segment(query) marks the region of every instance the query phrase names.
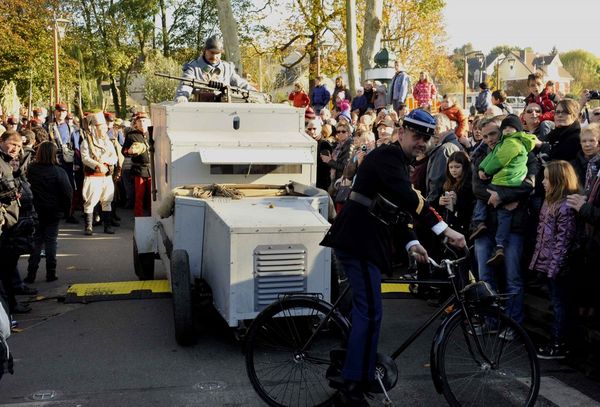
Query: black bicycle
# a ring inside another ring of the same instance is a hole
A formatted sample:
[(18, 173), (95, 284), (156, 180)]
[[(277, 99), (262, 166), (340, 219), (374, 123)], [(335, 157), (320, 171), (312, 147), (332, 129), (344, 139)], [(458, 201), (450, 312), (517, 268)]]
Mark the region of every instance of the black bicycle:
[[(376, 379), (370, 386), (370, 393), (384, 393), (383, 405), (394, 405), (387, 393), (398, 381), (398, 371), (394, 360), (405, 350), (439, 317), (443, 317), (433, 339), (430, 356), (431, 374), (436, 391), (443, 394), (450, 406), (478, 406), (484, 404), (498, 406), (533, 406), (537, 398), (540, 383), (539, 368), (534, 345), (522, 327), (503, 313), (502, 307), (508, 297), (495, 294), (487, 284), (480, 281), (459, 289), (456, 275), (460, 264), (466, 261), (468, 256), (455, 260), (443, 259), (440, 265), (430, 259), (432, 266), (444, 270), (449, 279), (442, 282), (451, 285), (453, 293), (391, 356), (377, 354)], [(346, 287), (333, 305), (323, 300), (320, 294), (297, 294), (283, 295), (259, 314), (247, 331), (245, 349), (247, 374), (255, 390), (266, 403), (272, 406), (330, 406), (338, 387), (341, 368), (345, 357), (345, 347), (351, 325), (338, 308), (350, 288)], [(429, 280), (409, 281), (394, 279), (398, 283), (429, 284), (436, 283)]]

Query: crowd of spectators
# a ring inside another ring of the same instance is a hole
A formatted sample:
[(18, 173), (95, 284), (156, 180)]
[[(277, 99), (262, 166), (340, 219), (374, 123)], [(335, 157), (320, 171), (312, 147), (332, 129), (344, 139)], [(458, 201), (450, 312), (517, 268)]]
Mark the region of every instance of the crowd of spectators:
[[(105, 233), (114, 234), (120, 219), (117, 213), (117, 206), (134, 209), (135, 216), (145, 216), (149, 210), (150, 184), (148, 145), (148, 128), (150, 121), (143, 112), (134, 113), (131, 123), (115, 118), (113, 114), (100, 112), (86, 114), (80, 124), (77, 118), (68, 113), (66, 105), (59, 103), (54, 106), (52, 118), (48, 117), (46, 109), (34, 109), (32, 117), (24, 116), (20, 121), (10, 116), (0, 126), (0, 258), (0, 298), (10, 314), (26, 313), (32, 310), (27, 303), (18, 301), (18, 295), (35, 295), (37, 290), (27, 285), (35, 282), (42, 258), (45, 258), (45, 282), (57, 281), (57, 243), (60, 220), (72, 224), (80, 224), (77, 214), (81, 210), (85, 235), (92, 235), (94, 226), (102, 224)], [(26, 276), (22, 279), (18, 267), (19, 257), (29, 254)]]
[[(516, 117), (506, 102), (506, 93), (500, 89), (492, 91), (483, 82), (475, 111), (471, 116), (461, 108), (453, 97), (444, 95), (438, 112), (431, 112), (436, 120), (436, 134), (430, 141), (427, 151), (413, 161), (411, 179), (413, 184), (451, 227), (467, 236), (474, 247), (473, 272), (500, 292), (510, 294), (505, 311), (519, 323), (524, 323), (524, 296), (527, 289), (546, 292), (552, 303), (553, 320), (549, 343), (539, 343), (539, 358), (555, 359), (564, 358), (580, 339), (578, 325), (600, 322), (600, 303), (593, 289), (600, 278), (596, 271), (600, 253), (600, 108), (589, 108), (590, 93), (586, 90), (579, 101), (567, 98), (561, 100), (544, 84), (542, 75), (535, 73), (528, 78), (529, 95), (523, 113)], [(319, 77), (306, 118), (306, 132), (318, 142), (317, 186), (329, 192), (339, 214), (351, 191), (354, 177), (366, 155), (383, 144), (395, 143), (402, 129), (402, 122), (408, 110), (404, 101), (408, 93), (406, 72), (398, 65), (389, 92), (383, 83), (367, 81), (350, 100), (350, 114), (347, 114), (349, 92), (340, 77), (336, 81), (336, 89), (332, 98)], [(419, 107), (431, 111), (431, 102), (437, 91), (423, 72), (413, 91)], [(440, 246), (432, 237), (421, 236), (431, 254), (439, 253)], [(504, 337), (510, 341), (511, 333), (505, 332)]]

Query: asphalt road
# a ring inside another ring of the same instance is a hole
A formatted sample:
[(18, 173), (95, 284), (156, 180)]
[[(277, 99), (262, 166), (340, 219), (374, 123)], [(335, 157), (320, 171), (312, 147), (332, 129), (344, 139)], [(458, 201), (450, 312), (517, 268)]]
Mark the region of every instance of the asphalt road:
[[(21, 297), (32, 302), (33, 313), (18, 316), (20, 331), (8, 339), (15, 358), (15, 376), (6, 375), (0, 382), (0, 406), (258, 406), (263, 405), (254, 392), (246, 375), (241, 346), (231, 331), (218, 317), (208, 315), (202, 316), (199, 342), (194, 347), (181, 348), (175, 343), (170, 299), (108, 301), (85, 304), (65, 304), (57, 300), (64, 296), (68, 285), (75, 283), (134, 280), (131, 241), (133, 223), (130, 219), (112, 236), (97, 232), (93, 237), (83, 237), (82, 226), (63, 225), (60, 231), (58, 281), (49, 284), (44, 281), (44, 267), (40, 271), (42, 279), (33, 285), (40, 290), (40, 298)], [(433, 331), (430, 327), (397, 361), (400, 374), (399, 384), (390, 392), (396, 406), (445, 406), (445, 400), (434, 391), (429, 370), (429, 350)], [(567, 366), (553, 362), (542, 362), (543, 377), (539, 406), (600, 406), (600, 385)], [(433, 311), (422, 301), (389, 299), (384, 302), (384, 318), (380, 349), (390, 352)], [(159, 268), (157, 278), (165, 277)], [(26, 268), (22, 259), (21, 270)]]

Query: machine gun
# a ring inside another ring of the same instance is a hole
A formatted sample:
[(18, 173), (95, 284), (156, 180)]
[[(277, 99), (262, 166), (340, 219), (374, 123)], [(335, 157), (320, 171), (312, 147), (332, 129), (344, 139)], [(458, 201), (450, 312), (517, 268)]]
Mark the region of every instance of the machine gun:
[(205, 99), (206, 94), (210, 96), (214, 99), (212, 101), (228, 103), (234, 102), (241, 103), (270, 103), (271, 99), (270, 95), (256, 91), (244, 89), (226, 84), (219, 81), (205, 81), (194, 78), (178, 77), (167, 74), (156, 72), (154, 75), (179, 81), (193, 88), (192, 92), (196, 97), (194, 101), (210, 101)]

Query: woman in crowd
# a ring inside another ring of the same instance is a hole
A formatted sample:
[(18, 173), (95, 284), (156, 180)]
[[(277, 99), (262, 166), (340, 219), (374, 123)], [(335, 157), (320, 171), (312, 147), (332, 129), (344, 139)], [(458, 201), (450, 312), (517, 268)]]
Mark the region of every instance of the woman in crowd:
[(437, 94), (437, 90), (434, 84), (430, 80), (428, 73), (421, 71), (419, 81), (415, 85), (413, 89), (413, 96), (415, 99), (419, 108), (427, 108), (431, 107), (432, 103), (435, 99)]
[(39, 145), (36, 154), (35, 162), (29, 167), (28, 177), (33, 193), (33, 202), (38, 215), (39, 223), (34, 236), (34, 248), (29, 259), (27, 276), (24, 280), (27, 284), (35, 281), (40, 261), (40, 255), (43, 248), (45, 250), (46, 264), (46, 281), (50, 282), (56, 280), (57, 258), (57, 240), (60, 220), (65, 213), (69, 213), (73, 191), (68, 178), (63, 168), (59, 166), (56, 159), (57, 149), (54, 143), (47, 141)]
[(575, 212), (567, 203), (566, 196), (579, 192), (579, 184), (574, 169), (568, 162), (561, 160), (549, 162), (545, 169), (543, 183), (546, 193), (545, 200), (541, 210), (535, 250), (530, 265), (531, 270), (541, 274), (547, 281), (554, 316), (551, 335), (551, 342), (538, 349), (538, 357), (544, 359), (564, 359), (567, 353), (566, 343), (567, 329), (568, 283), (569, 274), (568, 257), (576, 231)]
[(337, 76), (335, 80), (335, 85), (334, 90), (333, 90), (331, 99), (334, 103), (334, 105), (337, 101), (337, 98), (339, 93), (343, 92), (342, 98), (348, 101), (349, 102), (351, 102), (352, 98), (350, 91), (346, 85), (343, 78), (341, 76)]
[(578, 119), (580, 109), (577, 101), (570, 99), (563, 99), (557, 103), (554, 113), (554, 117), (555, 129), (548, 134), (548, 143), (550, 147), (549, 154), (549, 160), (562, 160), (569, 161), (574, 160), (581, 148), (579, 141), (581, 129)]
[(336, 138), (337, 142), (331, 154), (320, 154), (320, 157), (323, 162), (329, 166), (330, 172), (331, 187), (329, 192), (333, 196), (335, 196), (335, 192), (332, 188), (336, 180), (342, 177), (344, 169), (353, 153), (353, 147), (351, 135), (350, 126), (346, 124), (338, 124), (336, 131)]
[(310, 99), (303, 86), (299, 81), (294, 84), (294, 91), (291, 92), (288, 97), (288, 100), (292, 101), (293, 106), (297, 108), (307, 108), (310, 104)]
[(585, 185), (588, 171), (592, 174), (596, 174), (600, 164), (600, 149), (599, 140), (600, 136), (599, 131), (600, 129), (599, 124), (592, 124), (581, 131), (580, 139), (581, 149), (577, 154), (576, 158), (571, 162), (576, 172), (581, 185)]
[(442, 210), (443, 217), (450, 227), (466, 236), (474, 206), (475, 199), (473, 194), (471, 182), (471, 168), (468, 155), (462, 151), (456, 151), (449, 156), (446, 171), (446, 180), (443, 185), (444, 194), (439, 197), (439, 206)]

